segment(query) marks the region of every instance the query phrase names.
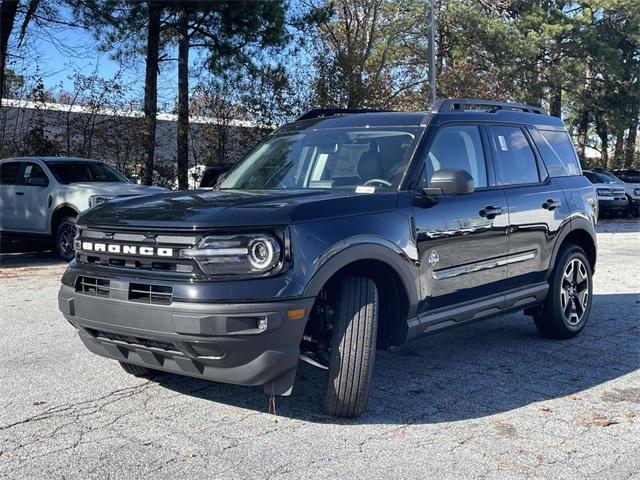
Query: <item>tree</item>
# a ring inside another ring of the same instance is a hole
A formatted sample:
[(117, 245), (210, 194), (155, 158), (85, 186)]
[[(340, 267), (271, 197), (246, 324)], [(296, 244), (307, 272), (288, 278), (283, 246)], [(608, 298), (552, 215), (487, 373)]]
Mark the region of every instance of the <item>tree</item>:
[(341, 106), (351, 108), (365, 107), (382, 108), (406, 108), (424, 102), (424, 93), (427, 81), (426, 54), (422, 48), (427, 37), (425, 2), (420, 0), (408, 0), (393, 2), (382, 0), (341, 0), (334, 2), (319, 1), (311, 4), (310, 15), (318, 24), (314, 59), (317, 70), (314, 88), (318, 106)]
[[(67, 0), (73, 7), (74, 16), (90, 28), (101, 42), (101, 48), (111, 53), (113, 57), (122, 59), (145, 55), (144, 111), (145, 121), (145, 156), (144, 183), (151, 186), (154, 177), (157, 115), (157, 85), (160, 63), (163, 59), (161, 53), (168, 43), (168, 37), (162, 35), (170, 28), (165, 7), (166, 3), (159, 0), (138, 1), (134, 0)], [(145, 44), (147, 49), (140, 49), (140, 44)]]
[(213, 1), (191, 1), (183, 2), (173, 8), (174, 18), (173, 29), (178, 45), (178, 100), (177, 157), (179, 189), (188, 189), (189, 85), (189, 52), (191, 48), (202, 48), (206, 55), (205, 65), (212, 74), (220, 76), (236, 75), (242, 72), (253, 74), (268, 62), (269, 50), (283, 45), (287, 37), (284, 23), (285, 11), (283, 0), (276, 0), (268, 2), (245, 0), (217, 0)]

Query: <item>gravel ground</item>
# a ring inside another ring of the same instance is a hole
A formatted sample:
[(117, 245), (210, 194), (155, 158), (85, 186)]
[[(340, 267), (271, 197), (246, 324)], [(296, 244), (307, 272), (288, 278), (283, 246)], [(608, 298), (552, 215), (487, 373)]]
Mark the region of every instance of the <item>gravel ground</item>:
[(319, 406), (324, 373), (302, 364), (293, 396), (277, 399), (276, 414), (269, 413), (269, 401), (260, 388), (235, 387), (164, 374), (149, 382), (126, 375), (115, 362), (89, 354), (56, 308), (56, 293), (63, 266), (49, 253), (0, 255), (0, 477), (21, 478), (342, 478), (553, 478), (600, 479), (640, 477), (640, 222), (619, 220), (599, 224), (599, 258), (590, 323), (579, 338), (563, 342), (541, 339), (530, 319), (517, 313), (418, 340), (394, 351), (379, 353), (368, 412), (355, 422), (324, 417)]

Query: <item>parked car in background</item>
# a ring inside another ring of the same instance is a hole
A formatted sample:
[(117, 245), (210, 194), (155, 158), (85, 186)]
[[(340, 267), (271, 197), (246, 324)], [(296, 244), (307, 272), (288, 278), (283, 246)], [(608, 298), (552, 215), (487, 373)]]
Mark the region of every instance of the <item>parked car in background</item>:
[(619, 170), (611, 172), (606, 172), (610, 175), (622, 181), (624, 184), (629, 203), (628, 213), (636, 217), (640, 217), (640, 170), (630, 170)]
[(221, 165), (216, 165), (207, 167), (204, 172), (199, 187), (202, 188), (213, 188), (216, 184), (222, 175), (223, 175), (231, 169), (232, 165), (225, 164)]
[(591, 170), (583, 170), (583, 174), (596, 188), (599, 210), (599, 216), (603, 217), (607, 216), (622, 215), (626, 213), (629, 203), (624, 186), (620, 181), (616, 181), (601, 173)]
[(75, 254), (73, 239), (76, 233), (75, 220), (80, 212), (104, 202), (118, 198), (146, 195), (169, 191), (163, 188), (137, 185), (130, 182), (127, 178), (105, 163), (87, 159), (63, 157), (23, 157), (0, 160), (0, 232), (2, 236), (29, 237), (40, 237), (54, 240), (57, 255), (66, 260), (71, 260)]

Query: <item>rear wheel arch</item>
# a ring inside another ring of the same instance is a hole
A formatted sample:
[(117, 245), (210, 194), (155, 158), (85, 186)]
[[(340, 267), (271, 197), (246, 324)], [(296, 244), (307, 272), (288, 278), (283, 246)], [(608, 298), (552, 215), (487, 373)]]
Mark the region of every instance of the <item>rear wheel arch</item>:
[(590, 263), (591, 270), (595, 273), (597, 254), (597, 246), (595, 234), (592, 224), (588, 221), (584, 219), (578, 219), (572, 221), (568, 229), (566, 227), (562, 235), (558, 238), (554, 247), (553, 255), (548, 270), (547, 277), (550, 276), (558, 260), (558, 255), (569, 244), (577, 245), (583, 249)]

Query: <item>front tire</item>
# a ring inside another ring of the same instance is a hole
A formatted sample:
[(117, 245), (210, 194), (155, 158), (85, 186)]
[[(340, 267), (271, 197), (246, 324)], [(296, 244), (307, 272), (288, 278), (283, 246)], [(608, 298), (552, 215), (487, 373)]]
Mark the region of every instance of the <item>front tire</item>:
[(327, 415), (351, 418), (359, 417), (366, 409), (375, 357), (378, 314), (378, 293), (375, 283), (367, 277), (344, 277), (339, 291), (331, 343), (331, 352), (326, 393), (324, 403), (324, 410)]
[(571, 339), (581, 332), (586, 324), (591, 309), (592, 299), (592, 269), (583, 249), (575, 245), (569, 245), (561, 251), (551, 278), (550, 289), (540, 314), (533, 316), (536, 326), (541, 334), (547, 338), (560, 339)]
[(57, 225), (56, 229), (55, 244), (56, 254), (65, 261), (71, 261), (75, 256), (74, 240), (76, 233), (76, 218), (71, 216), (63, 218)]

